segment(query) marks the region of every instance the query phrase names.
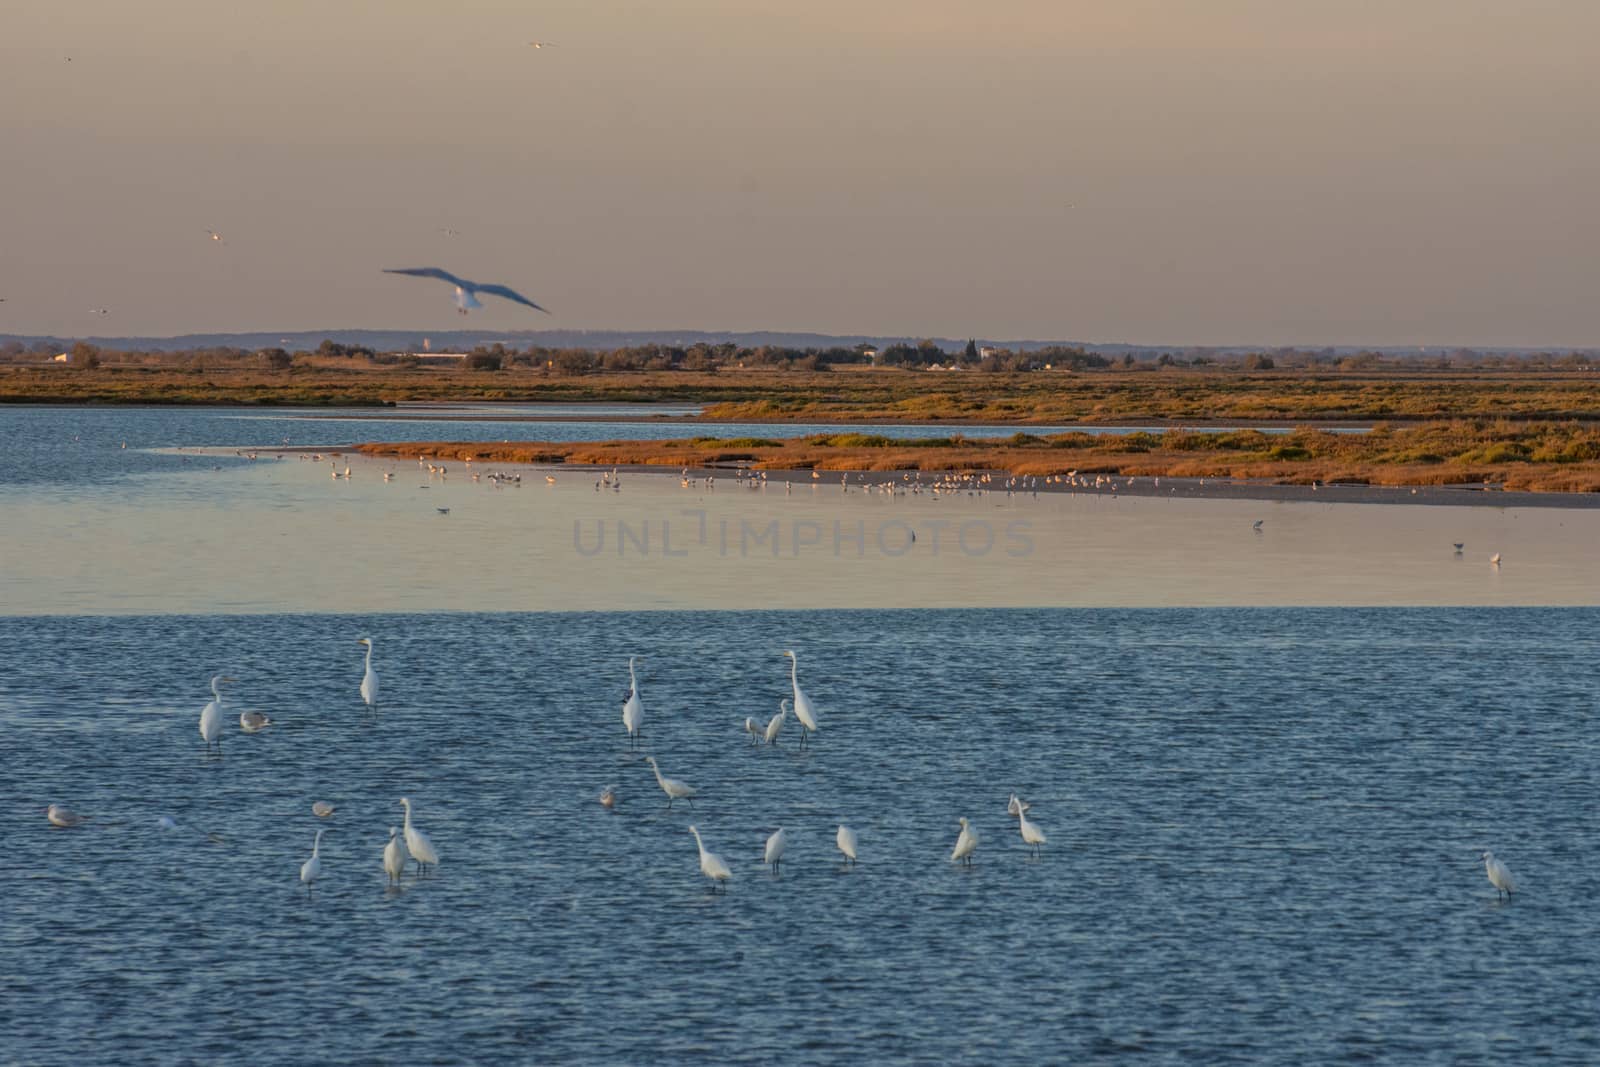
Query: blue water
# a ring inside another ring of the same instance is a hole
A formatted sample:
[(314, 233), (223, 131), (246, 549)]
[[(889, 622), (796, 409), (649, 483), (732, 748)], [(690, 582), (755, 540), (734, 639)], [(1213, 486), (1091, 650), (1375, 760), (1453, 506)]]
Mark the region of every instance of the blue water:
[[(567, 405), (550, 409), (571, 419), (503, 420), (484, 408), (407, 409), (405, 417), (388, 417), (366, 410), (334, 416), (325, 409), (243, 410), (239, 408), (0, 406), (0, 485), (47, 485), (63, 491), (108, 484), (130, 476), (238, 465), (249, 460), (229, 455), (179, 455), (160, 450), (183, 448), (245, 449), (289, 446), (333, 448), (364, 442), (541, 440), (550, 441), (651, 440), (702, 436), (775, 438), (827, 433), (869, 433), (901, 439), (956, 434), (977, 438), (1011, 436), (1020, 427), (818, 423), (710, 423), (679, 421), (614, 421), (617, 415), (637, 411), (604, 405), (585, 417)], [(1160, 427), (1064, 426), (1022, 427), (1033, 434), (1079, 431), (1100, 434), (1123, 434)], [(692, 410), (679, 406), (663, 410), (674, 415)], [(531, 408), (520, 406), (510, 410), (526, 414)]]
[[(0, 871), (0, 1061), (26, 1063), (1060, 1063), (1119, 1057), (1149, 1063), (1599, 1063), (1600, 847), (1593, 816), (1600, 755), (1593, 642), (1600, 610), (1378, 610), (786, 612), (0, 619), (0, 745), (8, 861)], [(822, 720), (811, 750), (748, 748), (738, 724), (772, 714), (788, 689), (787, 647)], [(647, 749), (702, 792), (694, 807), (670, 810), (619, 724), (628, 654), (640, 654)], [(404, 794), (444, 858), (436, 874), (386, 892), (379, 856)], [(195, 726), (210, 673), (237, 676), (232, 707), (267, 710), (278, 723), (256, 737), (228, 730), (220, 759), (203, 757)], [(375, 637), (386, 703), (367, 720), (357, 698), (364, 633)], [(736, 872), (726, 895), (712, 895), (698, 873), (691, 821)], [(1039, 860), (1028, 858), (1004, 805), (1015, 789), (1050, 839)], [(1501, 854), (1523, 885), (1511, 903), (1498, 903), (1477, 856), (1487, 846)], [(781, 878), (760, 866), (762, 839), (781, 824), (792, 838)], [(963, 814), (982, 835), (972, 870), (947, 862)], [(296, 881), (317, 828), (329, 828), (314, 899)], [(831, 843), (840, 820), (860, 831), (861, 865), (843, 870)], [(87, 828), (50, 829), (39, 809), (55, 800), (94, 816)], [(593, 799), (610, 782), (623, 797), (614, 815)], [(327, 821), (309, 814), (315, 798), (339, 805)]]

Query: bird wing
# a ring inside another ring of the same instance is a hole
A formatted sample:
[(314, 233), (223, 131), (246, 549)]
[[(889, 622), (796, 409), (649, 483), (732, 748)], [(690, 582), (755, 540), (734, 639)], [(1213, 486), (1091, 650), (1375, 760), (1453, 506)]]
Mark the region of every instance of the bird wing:
[(426, 268), (383, 269), (383, 272), (422, 277), (434, 278), (447, 281), (464, 289), (474, 288), (471, 283), (439, 268), (425, 267)]
[(473, 287), (477, 293), (498, 296), (549, 314), (547, 310), (506, 286), (500, 285), (480, 285)]

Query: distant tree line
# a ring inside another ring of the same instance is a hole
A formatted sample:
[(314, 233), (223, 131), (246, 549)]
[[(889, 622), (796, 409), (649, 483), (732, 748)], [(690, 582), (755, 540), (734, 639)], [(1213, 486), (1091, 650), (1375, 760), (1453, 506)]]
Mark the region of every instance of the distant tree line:
[[(472, 371), (535, 370), (556, 376), (657, 371), (715, 372), (743, 367), (822, 372), (836, 366), (871, 365), (912, 370), (949, 367), (990, 372), (1133, 370), (1159, 371), (1165, 368), (1215, 368), (1249, 372), (1295, 370), (1355, 372), (1393, 370), (1529, 370), (1587, 368), (1600, 364), (1600, 356), (1592, 352), (1495, 353), (1463, 348), (1437, 352), (1393, 354), (1374, 350), (1351, 352), (1332, 349), (1276, 348), (1241, 354), (1202, 348), (1132, 351), (1113, 357), (1076, 346), (1055, 345), (1020, 351), (979, 345), (974, 339), (950, 352), (933, 340), (892, 343), (879, 349), (867, 344), (801, 349), (775, 345), (743, 346), (732, 343), (648, 344), (607, 349), (532, 346), (524, 349), (499, 343), (473, 348), (460, 363)], [(285, 373), (304, 368), (354, 363), (383, 366), (415, 366), (423, 362), (416, 352), (378, 352), (367, 346), (343, 344), (329, 339), (310, 351), (271, 347), (257, 350), (223, 347), (168, 351), (119, 350), (82, 342), (42, 341), (27, 345), (15, 340), (0, 344), (0, 363), (46, 363), (65, 351), (71, 367), (88, 370), (104, 366), (159, 368), (203, 373), (209, 370), (254, 368)]]

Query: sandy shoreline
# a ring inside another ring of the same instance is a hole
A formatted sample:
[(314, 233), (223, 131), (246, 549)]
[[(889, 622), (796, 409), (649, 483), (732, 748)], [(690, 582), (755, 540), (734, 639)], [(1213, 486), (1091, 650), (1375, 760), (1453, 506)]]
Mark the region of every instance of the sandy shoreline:
[[(1003, 471), (922, 472), (753, 468), (737, 462), (687, 465), (476, 462), (434, 456), (458, 474), (496, 470), (567, 474), (585, 478), (606, 471), (687, 477), (700, 481), (713, 476), (719, 485), (739, 488), (741, 471), (750, 471), (753, 482), (765, 481), (768, 488), (816, 486), (865, 487), (882, 492), (891, 484), (906, 492), (915, 486), (924, 494), (942, 482), (941, 493), (1007, 496), (1066, 494), (1090, 496), (1368, 504), (1508, 508), (1600, 509), (1600, 493), (1573, 493), (1508, 491), (1483, 484), (1448, 486), (1381, 486), (1348, 483), (1288, 484), (1260, 480), (1108, 475), (1081, 475), (1069, 482), (1038, 476), (1016, 476)], [(340, 448), (289, 446), (252, 450), (260, 454), (344, 456), (391, 462), (410, 462), (409, 457), (374, 455), (353, 445)], [(217, 454), (238, 454), (236, 449), (216, 449)], [(960, 486), (950, 487), (950, 479), (962, 479)]]

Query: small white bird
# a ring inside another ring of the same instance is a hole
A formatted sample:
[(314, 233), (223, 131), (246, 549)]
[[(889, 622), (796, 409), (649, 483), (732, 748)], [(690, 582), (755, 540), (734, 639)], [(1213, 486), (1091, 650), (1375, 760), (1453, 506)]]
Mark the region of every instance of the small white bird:
[(80, 815), (63, 805), (57, 804), (51, 804), (44, 810), (51, 825), (59, 827), (68, 828), (80, 826), (86, 821), (87, 817)]
[(313, 803), (312, 808), (313, 814), (320, 818), (326, 818), (332, 815), (336, 810), (336, 806), (329, 802), (320, 800)]
[(789, 703), (785, 698), (780, 704), (780, 713), (769, 721), (763, 733), (763, 740), (770, 745), (776, 744), (778, 738), (786, 722)]
[(255, 733), (272, 724), (273, 720), (265, 713), (253, 711), (243, 711), (239, 717), (240, 728), (248, 733)]
[(1492, 555), (1489, 560), (1492, 565), (1498, 567), (1501, 563), (1502, 558), (1500, 553), (1497, 552)]
[(699, 863), (701, 872), (712, 881), (714, 890), (719, 884), (724, 884), (731, 879), (731, 870), (720, 856), (707, 850), (704, 845), (700, 834), (694, 825), (689, 825), (688, 830), (695, 837), (699, 851)]
[(321, 874), (321, 863), (319, 853), (321, 836), (325, 833), (325, 829), (318, 829), (315, 836), (312, 856), (300, 868), (300, 880), (307, 886), (309, 898), (313, 884)]
[(1024, 843), (1031, 847), (1033, 854), (1037, 857), (1040, 848), (1047, 840), (1046, 836), (1036, 825), (1027, 819), (1026, 812), (1032, 807), (1024, 802), (1020, 802), (1016, 815), (1019, 821), (1019, 831)]
[(399, 828), (391, 826), (389, 830), (389, 839), (382, 853), (383, 866), (391, 885), (400, 881), (406, 862), (409, 857), (404, 844), (399, 837)]
[(840, 824), (836, 834), (836, 845), (846, 858), (849, 865), (854, 865), (857, 860), (858, 834), (846, 825)]
[(764, 861), (771, 866), (775, 874), (779, 872), (782, 857), (786, 849), (786, 835), (784, 829), (780, 828), (766, 839), (764, 853)]
[(226, 243), (223, 237), (219, 232), (209, 228), (207, 228), (207, 232), (212, 242), (218, 244), (224, 244)]
[(659, 786), (669, 799), (669, 809), (675, 799), (685, 799), (693, 806), (693, 797), (697, 794), (697, 790), (683, 781), (662, 776), (654, 756), (647, 756), (646, 758), (652, 769)]
[(1485, 850), (1482, 854), (1485, 865), (1487, 878), (1497, 890), (1497, 900), (1503, 892), (1505, 899), (1509, 900), (1516, 887), (1515, 881), (1508, 867), (1489, 850)]
[(365, 660), (365, 672), (360, 688), (360, 692), (364, 702), (369, 709), (376, 710), (379, 697), (379, 678), (372, 666), (372, 659), (374, 648), (372, 640), (364, 637), (358, 640), (358, 644), (365, 645), (367, 649)]
[(210, 682), (213, 695), (213, 700), (207, 703), (202, 711), (199, 722), (199, 732), (205, 742), (208, 749), (215, 743), (220, 753), (222, 726), (222, 716), (223, 698), (220, 692), (220, 683), (235, 681), (230, 677), (215, 675)]
[(971, 867), (972, 857), (978, 845), (978, 835), (970, 826), (967, 818), (961, 816), (959, 823), (961, 830), (950, 858), (952, 862), (962, 862)]
[(743, 725), (743, 729), (750, 738), (750, 743), (755, 744), (760, 743), (762, 739), (762, 731), (756, 724), (752, 717), (745, 717)]
[(556, 47), (555, 42), (537, 41), (530, 41), (529, 46), (535, 49), (541, 49), (551, 47)]
[(439, 864), (439, 855), (426, 834), (413, 826), (410, 799), (403, 797), (399, 801), (405, 809), (403, 828), (405, 845), (411, 856), (417, 862), (419, 875), (423, 873), (426, 866)]

